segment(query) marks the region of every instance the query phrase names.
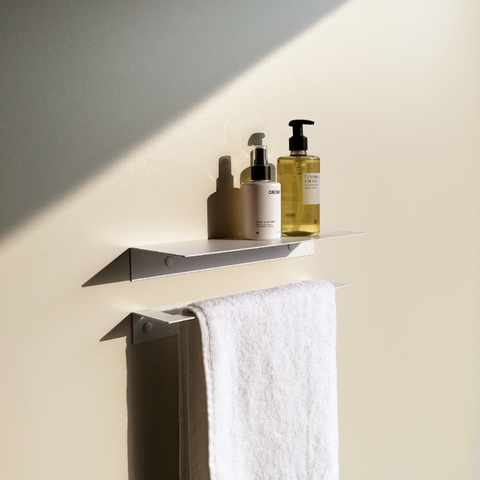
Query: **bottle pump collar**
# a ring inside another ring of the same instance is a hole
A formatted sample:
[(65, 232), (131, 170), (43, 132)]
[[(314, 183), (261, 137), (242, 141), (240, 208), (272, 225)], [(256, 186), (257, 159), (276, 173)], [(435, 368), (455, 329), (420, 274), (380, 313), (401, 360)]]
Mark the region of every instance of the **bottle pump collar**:
[(308, 147), (308, 139), (303, 134), (303, 125), (312, 125), (315, 123), (310, 120), (297, 119), (289, 122), (289, 126), (291, 126), (293, 130), (293, 136), (289, 140), (289, 147), (290, 151), (306, 151)]

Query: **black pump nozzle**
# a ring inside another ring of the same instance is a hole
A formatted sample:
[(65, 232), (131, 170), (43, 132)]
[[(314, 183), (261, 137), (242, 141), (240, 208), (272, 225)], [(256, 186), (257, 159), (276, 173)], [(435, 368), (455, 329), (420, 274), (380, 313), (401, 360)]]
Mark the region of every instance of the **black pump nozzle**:
[[(265, 138), (265, 134), (262, 132), (256, 132), (258, 133), (253, 133), (250, 137), (248, 141), (248, 146), (254, 146), (254, 147), (263, 145), (263, 139)], [(254, 164), (255, 148), (250, 152), (250, 163), (251, 167)]]
[(293, 136), (289, 140), (289, 147), (290, 151), (306, 151), (308, 147), (308, 139), (303, 134), (303, 125), (313, 125), (315, 121), (307, 120), (297, 119), (289, 122), (289, 126), (293, 127)]
[(255, 147), (254, 151), (253, 164), (251, 168), (251, 177), (252, 181), (267, 180), (271, 180), (271, 172), (269, 164), (268, 166), (267, 153), (267, 149), (265, 145), (260, 145)]

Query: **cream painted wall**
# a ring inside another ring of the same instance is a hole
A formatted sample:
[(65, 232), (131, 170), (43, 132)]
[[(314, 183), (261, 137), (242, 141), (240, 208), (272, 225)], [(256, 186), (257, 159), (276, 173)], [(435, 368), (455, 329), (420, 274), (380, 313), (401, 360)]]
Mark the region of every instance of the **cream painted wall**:
[[(126, 347), (125, 339), (99, 341), (132, 310), (170, 305), (311, 278), (347, 281), (353, 286), (337, 293), (341, 480), (478, 480), (480, 448), (476, 443), (480, 351), (478, 290), (480, 283), (480, 135), (480, 4), (474, 0), (353, 0), (328, 4), (316, 11), (313, 2), (304, 1), (305, 13), (293, 16), (286, 5), (260, 2), (260, 30), (249, 13), (254, 4), (207, 3), (203, 20), (234, 36), (214, 38), (215, 29), (198, 29), (199, 39), (186, 37), (199, 12), (188, 13), (190, 4), (164, 7), (146, 2), (137, 8), (111, 2), (99, 13), (83, 4), (64, 4), (60, 10), (44, 5), (4, 8), (2, 94), (8, 106), (2, 115), (3, 221), (0, 254), (2, 321), (0, 327), (0, 475), (11, 480), (176, 479), (175, 341), (160, 341), (136, 348)], [(252, 132), (265, 131), (271, 159), (287, 152), (290, 118), (313, 118), (317, 123), (309, 129), (310, 151), (322, 157), (322, 227), (371, 231), (369, 236), (318, 243), (316, 256), (133, 283), (126, 282), (85, 288), (81, 285), (130, 246), (206, 238), (206, 197), (213, 192), (218, 157), (231, 154), (237, 178), (248, 161), (247, 139)], [(115, 43), (116, 28), (127, 26), (129, 17), (138, 22)], [(254, 55), (237, 61), (243, 36)], [(216, 64), (216, 77), (202, 72), (202, 62), (207, 70)], [(281, 36), (275, 27), (297, 25)], [(169, 27), (156, 37), (156, 22)], [(143, 88), (135, 93), (127, 89), (130, 82)], [(72, 38), (83, 42), (76, 50)], [(158, 49), (158, 66), (152, 61)]]

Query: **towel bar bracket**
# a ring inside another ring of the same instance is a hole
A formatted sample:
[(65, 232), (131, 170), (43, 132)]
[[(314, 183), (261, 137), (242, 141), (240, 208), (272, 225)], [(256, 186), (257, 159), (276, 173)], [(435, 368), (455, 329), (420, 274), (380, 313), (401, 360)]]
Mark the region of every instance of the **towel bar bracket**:
[(138, 344), (153, 340), (178, 335), (178, 328), (176, 324), (170, 324), (158, 321), (152, 321), (148, 318), (134, 313), (132, 316), (132, 338), (133, 344)]
[(132, 318), (132, 338), (133, 344), (137, 344), (166, 337), (175, 336), (178, 334), (178, 323), (180, 322), (194, 319), (194, 316), (181, 315), (179, 308), (166, 311), (154, 310), (150, 310), (143, 312), (134, 312), (131, 314)]

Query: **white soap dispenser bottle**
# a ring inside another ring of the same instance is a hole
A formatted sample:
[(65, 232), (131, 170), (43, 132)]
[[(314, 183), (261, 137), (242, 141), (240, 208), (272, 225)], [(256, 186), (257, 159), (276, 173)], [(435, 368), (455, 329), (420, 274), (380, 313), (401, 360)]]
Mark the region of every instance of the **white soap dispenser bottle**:
[(245, 239), (256, 240), (268, 240), (281, 238), (281, 184), (271, 180), (271, 170), (267, 158), (267, 150), (265, 145), (255, 146), (253, 162), (251, 169), (251, 181), (241, 183), (242, 210), (242, 236)]

